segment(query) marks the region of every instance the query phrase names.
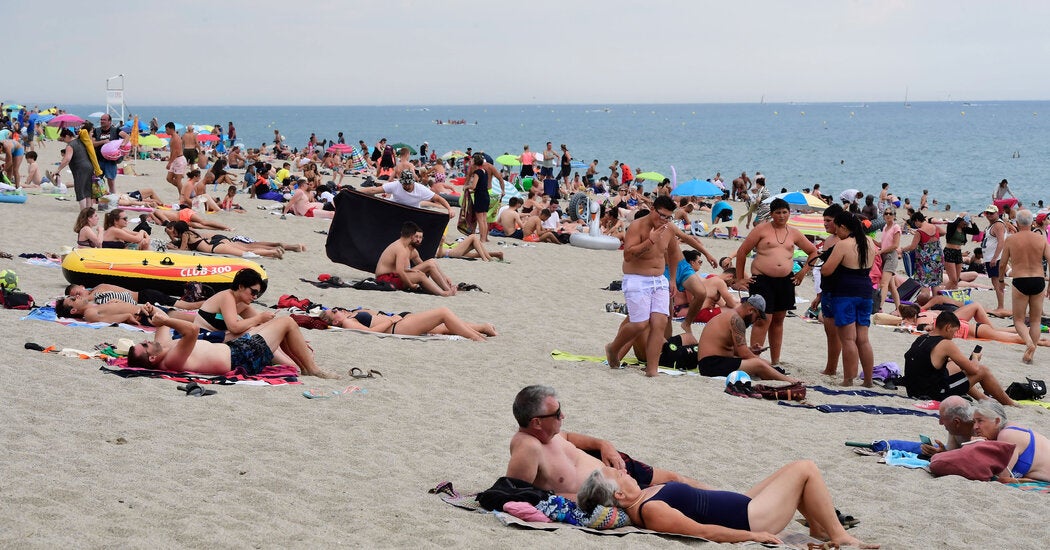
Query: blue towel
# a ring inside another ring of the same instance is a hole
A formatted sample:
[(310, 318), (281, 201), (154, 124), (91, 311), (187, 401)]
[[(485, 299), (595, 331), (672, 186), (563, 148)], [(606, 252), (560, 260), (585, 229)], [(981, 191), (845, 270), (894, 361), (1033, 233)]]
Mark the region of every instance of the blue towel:
[(879, 452), (883, 452), (891, 449), (905, 451), (917, 454), (921, 454), (921, 443), (917, 442), (900, 440), (880, 440), (872, 442), (872, 450)]
[(916, 469), (928, 467), (930, 463), (928, 460), (919, 459), (915, 453), (904, 451), (891, 449), (885, 456), (885, 462), (889, 465)]
[(802, 404), (798, 404), (782, 401), (778, 401), (779, 405), (783, 406), (814, 409), (825, 413), (848, 412), (860, 412), (868, 414), (883, 415), (910, 415), (919, 416), (938, 417), (937, 414), (905, 408), (870, 405), (848, 405), (828, 404), (815, 406)]

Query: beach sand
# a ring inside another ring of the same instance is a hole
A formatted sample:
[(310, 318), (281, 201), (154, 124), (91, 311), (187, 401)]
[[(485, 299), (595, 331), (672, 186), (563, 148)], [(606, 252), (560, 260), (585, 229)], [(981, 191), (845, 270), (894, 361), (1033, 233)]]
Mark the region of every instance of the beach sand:
[[(920, 433), (940, 438), (945, 434), (933, 417), (828, 414), (726, 395), (721, 380), (690, 376), (645, 378), (638, 369), (612, 370), (599, 364), (553, 361), (551, 350), (599, 356), (622, 320), (603, 306), (624, 296), (601, 289), (621, 277), (621, 253), (542, 244), (504, 247), (509, 264), (443, 259), (439, 264), (454, 280), (477, 284), (485, 290), (448, 297), (316, 288), (298, 280), (326, 273), (353, 280), (366, 275), (324, 257), (323, 219), (282, 219), (255, 209), (260, 202), (239, 196), (248, 213), (211, 215), (258, 239), (307, 243), (310, 251), (261, 262), (271, 277), (264, 304), (288, 293), (330, 306), (371, 306), (392, 312), (447, 306), (466, 320), (494, 323), (501, 335), (481, 344), (467, 341), (408, 341), (344, 332), (306, 331), (320, 365), (345, 374), (350, 367), (381, 370), (383, 378), (333, 381), (303, 378), (304, 384), (271, 387), (219, 386), (217, 396), (187, 399), (170, 380), (121, 378), (98, 371), (101, 362), (26, 351), (24, 342), (78, 349), (145, 335), (112, 328), (97, 330), (18, 320), (25, 312), (0, 310), (6, 336), (0, 344), (3, 413), (0, 488), (0, 545), (7, 547), (393, 547), (540, 548), (679, 547), (679, 540), (643, 535), (604, 538), (567, 529), (549, 533), (505, 527), (491, 517), (449, 507), (426, 490), (447, 479), (462, 493), (485, 489), (505, 471), (510, 436), (516, 430), (510, 404), (521, 387), (542, 382), (558, 389), (565, 416), (564, 429), (603, 437), (642, 460), (733, 490), (744, 490), (790, 460), (812, 459), (821, 467), (838, 508), (862, 521), (851, 533), (887, 548), (1040, 548), (1050, 497), (956, 477), (936, 479), (926, 472), (890, 467), (856, 454), (842, 443), (890, 438), (917, 440)], [(0, 249), (13, 253), (55, 252), (74, 243), (75, 202), (33, 195), (25, 205), (0, 204)], [(809, 384), (831, 385), (837, 380), (821, 375), (826, 354), (822, 327), (789, 317), (782, 363)], [(984, 358), (1005, 384), (1031, 376), (1045, 379), (1050, 351), (1040, 347), (1034, 367), (1021, 365), (1022, 346), (984, 342)], [(23, 288), (42, 303), (63, 292), (61, 269), (28, 265), (17, 259), (0, 261), (0, 269), (16, 269)], [(164, 162), (137, 161), (140, 177), (119, 177), (120, 191), (150, 186), (171, 201), (175, 190), (163, 181)], [(875, 361), (898, 361), (915, 337), (873, 326)], [(832, 397), (809, 391), (811, 403), (879, 404), (910, 408), (913, 402), (902, 398)], [(1050, 434), (1050, 410), (1030, 407), (1009, 410), (1012, 420)], [(321, 400), (304, 399), (304, 389), (341, 390), (352, 383), (368, 391)], [(739, 241), (704, 239), (716, 256), (731, 255)], [(42, 154), (42, 166), (52, 167), (59, 147), (52, 142)], [(994, 304), (990, 290), (974, 293), (987, 307)], [(802, 298), (814, 296), (809, 279), (797, 291)]]

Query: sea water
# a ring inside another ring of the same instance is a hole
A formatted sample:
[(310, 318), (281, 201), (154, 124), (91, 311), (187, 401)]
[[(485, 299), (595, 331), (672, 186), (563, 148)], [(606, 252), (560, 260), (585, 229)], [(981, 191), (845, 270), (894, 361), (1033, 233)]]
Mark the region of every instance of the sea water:
[[(921, 102), (908, 105), (897, 103), (570, 105), (428, 106), (279, 106), (133, 107), (143, 122), (155, 116), (162, 125), (169, 120), (190, 124), (235, 123), (239, 141), (250, 147), (272, 142), (276, 128), (291, 147), (304, 147), (311, 133), (333, 141), (341, 130), (350, 145), (362, 138), (371, 148), (380, 137), (417, 147), (426, 140), (437, 155), (470, 147), (497, 156), (505, 153), (520, 154), (525, 143), (536, 153), (551, 140), (556, 151), (563, 142), (577, 161), (599, 160), (599, 174), (607, 175), (613, 159), (628, 163), (634, 171), (656, 171), (671, 177), (673, 167), (679, 181), (711, 178), (719, 171), (727, 183), (742, 172), (763, 172), (772, 191), (799, 190), (819, 183), (825, 195), (854, 187), (877, 196), (883, 182), (891, 183), (890, 191), (917, 203), (924, 188), (932, 198), (957, 210), (979, 211), (989, 204), (993, 188), (1003, 178), (1009, 179), (1011, 190), (1026, 203), (1049, 198), (1045, 179), (1050, 169), (1050, 102)], [(89, 105), (67, 107), (70, 112), (82, 115), (103, 108)], [(436, 124), (436, 120), (466, 120), (467, 125)]]

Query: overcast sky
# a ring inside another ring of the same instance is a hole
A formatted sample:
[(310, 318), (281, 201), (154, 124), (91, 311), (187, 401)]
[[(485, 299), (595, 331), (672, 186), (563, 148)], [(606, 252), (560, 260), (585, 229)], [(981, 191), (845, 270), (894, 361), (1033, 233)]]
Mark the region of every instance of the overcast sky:
[(292, 1), (190, 0), (139, 2), (94, 2), (54, 0), (47, 2), (10, 2), (5, 8), (8, 73), (0, 100), (33, 104), (103, 104), (106, 77), (124, 74), (128, 105), (370, 105), (759, 102), (903, 101), (907, 89), (910, 101), (1050, 99), (1050, 41), (1047, 37), (1050, 1), (843, 0), (580, 0), (448, 0)]

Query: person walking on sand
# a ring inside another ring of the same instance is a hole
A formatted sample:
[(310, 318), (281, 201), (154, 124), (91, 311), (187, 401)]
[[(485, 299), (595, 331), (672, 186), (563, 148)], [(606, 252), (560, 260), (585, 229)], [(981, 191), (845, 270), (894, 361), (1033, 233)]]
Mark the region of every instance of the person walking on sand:
[(989, 205), (983, 213), (989, 223), (981, 243), (982, 254), (986, 261), (985, 265), (986, 273), (991, 280), (996, 299), (996, 308), (988, 313), (994, 316), (1003, 317), (1011, 313), (1004, 308), (1005, 285), (1003, 276), (1001, 258), (1004, 243), (1007, 236), (1006, 225), (1001, 218), (999, 210), (995, 205)]
[(1044, 268), (1044, 261), (1050, 261), (1050, 244), (1044, 236), (1032, 231), (1033, 215), (1030, 210), (1022, 209), (1017, 214), (1015, 218), (1018, 230), (1003, 243), (1000, 264), (1002, 268), (1009, 266), (1012, 279), (1012, 311), (1015, 330), (1027, 347), (1022, 359), (1024, 363), (1031, 364), (1040, 338), (1042, 313), (1044, 296), (1048, 296)]
[[(755, 324), (751, 337), (751, 348), (763, 347), (768, 331), (771, 361), (773, 365), (780, 364), (784, 321), (788, 310), (795, 309), (795, 287), (802, 283), (811, 268), (811, 261), (819, 255), (815, 247), (799, 230), (786, 225), (791, 212), (788, 203), (778, 197), (770, 203), (771, 222), (758, 225), (749, 233), (736, 252), (736, 276), (733, 288), (740, 290), (748, 290), (750, 294), (763, 296), (767, 305), (766, 312), (770, 318)], [(797, 273), (793, 273), (793, 255), (797, 246), (809, 256), (803, 266)], [(745, 267), (748, 255), (753, 249), (755, 253), (751, 268), (752, 275), (746, 275)]]
[(672, 241), (673, 234), (668, 223), (673, 217), (676, 206), (670, 197), (663, 196), (655, 198), (653, 211), (631, 224), (628, 228), (624, 239), (622, 268), (624, 275), (622, 285), (628, 310), (628, 322), (621, 324), (614, 339), (604, 348), (610, 368), (619, 368), (621, 359), (636, 337), (648, 326), (649, 337), (646, 343), (646, 376), (657, 377), (660, 352), (669, 318), (669, 282), (662, 272), (673, 254)]
[(181, 190), (182, 186), (182, 177), (188, 172), (188, 164), (186, 159), (183, 154), (183, 145), (181, 137), (177, 133), (174, 122), (167, 122), (165, 126), (166, 133), (170, 136), (169, 143), (169, 158), (166, 166), (167, 172), (166, 181), (174, 186), (177, 190)]

